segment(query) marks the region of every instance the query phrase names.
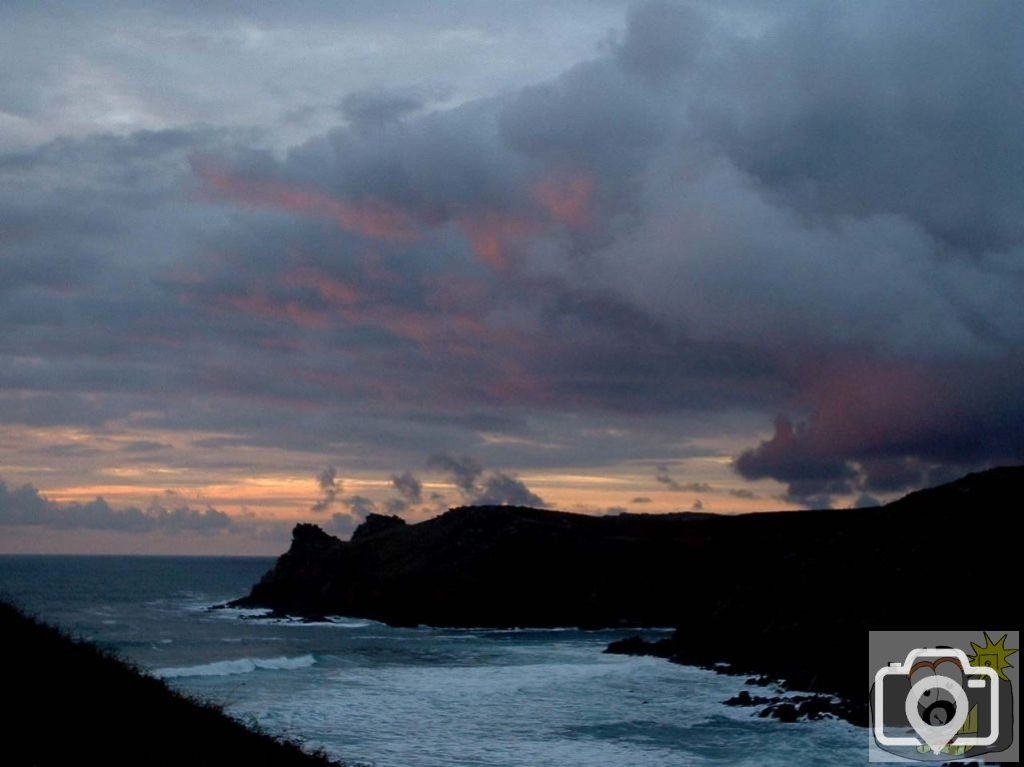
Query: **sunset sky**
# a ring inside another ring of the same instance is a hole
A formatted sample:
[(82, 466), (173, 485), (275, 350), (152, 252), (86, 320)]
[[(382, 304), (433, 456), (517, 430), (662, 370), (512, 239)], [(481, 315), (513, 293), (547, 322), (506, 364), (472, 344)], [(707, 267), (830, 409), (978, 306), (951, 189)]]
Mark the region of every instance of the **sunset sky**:
[(738, 511), (873, 504), (978, 468), (1024, 460), (1024, 4), (1017, 2), (842, 3), (462, 1), (47, 3), (5, 2), (0, 46), (0, 552), (279, 553), (295, 521), (315, 521), (343, 537), (371, 510), (418, 520), (466, 503), (518, 503), (589, 512)]

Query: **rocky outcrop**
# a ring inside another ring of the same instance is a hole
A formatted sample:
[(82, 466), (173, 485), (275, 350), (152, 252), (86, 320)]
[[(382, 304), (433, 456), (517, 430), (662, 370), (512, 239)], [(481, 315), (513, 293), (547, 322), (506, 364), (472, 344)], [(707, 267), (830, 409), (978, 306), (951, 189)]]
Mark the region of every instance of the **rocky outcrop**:
[(294, 615), (342, 614), (377, 619), (397, 625), (492, 626), (675, 626), (685, 611), (682, 602), (664, 599), (663, 585), (676, 580), (679, 569), (699, 540), (686, 533), (687, 527), (708, 517), (694, 514), (594, 516), (518, 507), (459, 507), (431, 520), (409, 526), (398, 518), (372, 515), (354, 532), (350, 541), (341, 541), (310, 525), (297, 525), (290, 549), (237, 606), (264, 607)]
[(405, 526), (407, 523), (402, 518), (395, 515), (383, 515), (375, 513), (370, 513), (365, 520), (353, 533), (351, 537), (351, 541), (359, 541), (389, 532), (397, 528)]
[[(1016, 539), (1004, 531), (1024, 479), (1024, 466), (985, 471), (874, 509), (762, 513), (737, 516), (695, 515), (624, 515), (600, 517), (515, 507), (464, 507), (414, 525), (372, 517), (345, 543), (307, 524), (296, 528), (291, 548), (238, 605), (267, 607), (296, 615), (347, 614), (404, 625), (479, 626), (675, 626), (675, 635), (656, 643), (634, 638), (611, 651), (659, 655), (679, 662), (784, 680), (794, 689), (840, 695), (849, 705), (843, 716), (860, 721), (864, 712), (867, 631), (873, 628), (1016, 624), (1000, 585), (1015, 581)], [(794, 708), (797, 716), (819, 710), (817, 702)], [(793, 715), (787, 701), (780, 701), (779, 716)]]

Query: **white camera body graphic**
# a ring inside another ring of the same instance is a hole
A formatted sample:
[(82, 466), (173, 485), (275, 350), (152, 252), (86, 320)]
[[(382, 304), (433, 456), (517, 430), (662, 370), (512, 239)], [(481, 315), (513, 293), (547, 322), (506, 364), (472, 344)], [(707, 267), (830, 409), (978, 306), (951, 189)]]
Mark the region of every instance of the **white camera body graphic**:
[[(967, 736), (953, 737), (948, 740), (947, 745), (964, 747), (989, 746), (997, 741), (999, 734), (999, 708), (998, 673), (991, 668), (971, 666), (966, 655), (962, 650), (954, 648), (920, 648), (910, 651), (902, 664), (896, 662), (877, 670), (874, 679), (873, 701), (874, 705), (873, 727), (875, 739), (880, 745), (917, 747), (922, 744), (922, 740), (912, 736), (889, 736), (884, 731), (884, 683), (887, 677), (908, 676), (919, 659), (946, 658), (958, 662), (963, 672), (968, 687), (977, 688), (987, 685), (989, 692), (991, 730), (986, 736)], [(966, 696), (960, 686), (951, 680), (952, 691), (959, 705), (966, 705)], [(908, 696), (908, 709), (911, 703)]]

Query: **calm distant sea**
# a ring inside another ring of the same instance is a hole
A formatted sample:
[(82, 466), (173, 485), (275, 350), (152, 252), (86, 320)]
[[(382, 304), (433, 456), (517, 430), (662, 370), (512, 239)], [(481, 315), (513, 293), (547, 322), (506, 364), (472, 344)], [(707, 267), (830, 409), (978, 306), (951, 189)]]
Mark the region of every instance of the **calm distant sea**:
[(113, 650), (193, 696), (225, 704), (232, 715), (354, 763), (384, 767), (678, 767), (684, 765), (862, 765), (866, 760), (865, 732), (838, 720), (790, 725), (757, 718), (750, 709), (725, 707), (721, 702), (742, 689), (742, 680), (652, 659), (602, 655), (601, 649), (622, 632), (393, 629), (368, 620), (341, 618), (319, 624), (260, 620), (250, 612), (206, 608), (243, 594), (274, 561), (268, 558), (231, 558), (0, 556), (0, 591), (40, 617)]

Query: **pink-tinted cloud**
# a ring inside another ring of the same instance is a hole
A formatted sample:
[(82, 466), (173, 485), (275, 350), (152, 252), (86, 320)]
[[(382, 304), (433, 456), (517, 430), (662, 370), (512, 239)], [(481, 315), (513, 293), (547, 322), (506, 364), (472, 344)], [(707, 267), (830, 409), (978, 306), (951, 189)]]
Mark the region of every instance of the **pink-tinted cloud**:
[(196, 170), (209, 189), (232, 201), (257, 206), (282, 209), (304, 215), (324, 217), (333, 221), (342, 229), (375, 239), (406, 242), (416, 239), (417, 228), (412, 218), (401, 210), (377, 201), (353, 202), (336, 198), (318, 190), (304, 188), (282, 182), (242, 178), (225, 169), (201, 163)]
[(293, 323), (309, 329), (323, 329), (329, 325), (331, 319), (325, 312), (309, 307), (300, 302), (287, 300), (283, 301), (277, 300), (263, 293), (251, 293), (243, 295), (221, 295), (216, 300), (216, 305), (263, 319)]
[(535, 198), (549, 215), (557, 222), (571, 229), (584, 230), (592, 225), (592, 199), (597, 185), (592, 174), (584, 171), (551, 173), (533, 186), (533, 194)]
[(310, 289), (319, 295), (324, 302), (335, 305), (350, 305), (358, 302), (359, 294), (355, 286), (349, 282), (327, 274), (320, 270), (307, 267), (301, 267), (298, 269), (284, 274), (281, 279), (281, 284), (286, 287)]
[(961, 461), (961, 472), (978, 460), (990, 460), (1003, 450), (1012, 457), (1014, 439), (1005, 437), (1008, 425), (993, 423), (989, 439), (978, 441), (977, 428), (986, 419), (984, 401), (972, 401), (969, 381), (975, 381), (979, 392), (994, 389), (993, 374), (979, 361), (969, 368), (954, 364), (880, 358), (865, 354), (854, 354), (804, 362), (797, 377), (797, 399), (809, 409), (803, 420), (778, 415), (772, 436), (737, 456), (735, 466), (741, 475), (753, 479), (769, 477), (787, 483), (790, 499), (825, 506), (832, 496), (868, 492), (887, 492), (932, 483), (942, 474), (932, 475), (944, 465)]
[(465, 212), (458, 217), (458, 222), (469, 242), (473, 253), (479, 260), (499, 270), (505, 271), (512, 265), (514, 253), (530, 239), (552, 231), (556, 224), (574, 230), (585, 230), (592, 225), (592, 199), (597, 185), (593, 175), (584, 171), (570, 171), (559, 170), (548, 174), (523, 192), (539, 206), (526, 211), (489, 209)]
[(949, 403), (939, 379), (942, 373), (923, 364), (904, 360), (878, 359), (857, 355), (806, 365), (800, 371), (804, 401), (810, 404), (814, 417), (814, 430), (808, 436), (818, 442), (816, 449), (837, 454), (868, 453), (899, 443), (913, 443), (935, 427), (935, 410)]
[(526, 238), (538, 234), (541, 230), (540, 225), (518, 215), (495, 211), (484, 211), (461, 216), (459, 221), (474, 254), (479, 260), (499, 270), (506, 270), (511, 264), (511, 251)]

